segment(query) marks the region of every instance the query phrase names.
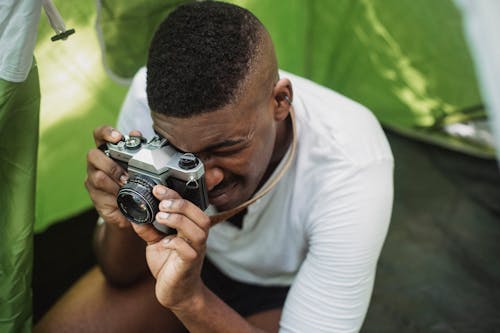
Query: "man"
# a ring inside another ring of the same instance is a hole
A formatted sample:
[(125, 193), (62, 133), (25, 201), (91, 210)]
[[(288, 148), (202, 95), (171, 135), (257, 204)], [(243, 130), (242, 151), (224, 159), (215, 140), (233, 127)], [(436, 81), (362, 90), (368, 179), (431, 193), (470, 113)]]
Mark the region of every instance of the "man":
[[(95, 269), (82, 278), (39, 324), (38, 331), (134, 332), (274, 332), (350, 332), (359, 330), (369, 303), (377, 261), (387, 231), (392, 204), (392, 154), (380, 126), (365, 108), (329, 90), (304, 79), (284, 73), (281, 78), (269, 33), (252, 14), (237, 6), (216, 2), (197, 2), (178, 7), (159, 27), (151, 43), (146, 72), (142, 69), (136, 76), (120, 116), (121, 132), (149, 136), (156, 132), (179, 150), (196, 154), (203, 162), (211, 207), (205, 212), (165, 186), (155, 185), (153, 193), (160, 201), (156, 222), (177, 229), (177, 235), (166, 236), (151, 226), (132, 225), (117, 209), (116, 194), (127, 179), (127, 173), (98, 149), (89, 152), (86, 186), (103, 222), (97, 227), (95, 247), (101, 271)], [(227, 221), (211, 226), (209, 212), (229, 210), (245, 202), (281, 174), (282, 178), (270, 192)], [(94, 130), (96, 145), (120, 140), (123, 134), (108, 125)], [(297, 91), (293, 95), (292, 80)]]

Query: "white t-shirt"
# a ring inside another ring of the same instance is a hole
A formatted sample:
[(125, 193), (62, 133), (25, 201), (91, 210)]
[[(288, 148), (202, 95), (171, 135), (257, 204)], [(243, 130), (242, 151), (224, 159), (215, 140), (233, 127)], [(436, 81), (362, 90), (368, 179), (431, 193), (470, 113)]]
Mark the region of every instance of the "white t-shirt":
[[(227, 275), (237, 280), (264, 285), (291, 285), (284, 307), (280, 324), (282, 332), (355, 332), (360, 329), (369, 304), (378, 259), (387, 231), (392, 210), (393, 190), (393, 157), (386, 138), (377, 120), (366, 108), (328, 89), (303, 78), (281, 71), (280, 75), (291, 80), (294, 92), (293, 105), (296, 117), (298, 145), (296, 155), (289, 169), (274, 189), (249, 207), (241, 230), (225, 221), (211, 228), (207, 246), (207, 256)], [(138, 128), (147, 138), (153, 134), (145, 90), (146, 69), (141, 69), (135, 77), (119, 118), (118, 128), (125, 133)]]
[(26, 79), (32, 66), (33, 58), (33, 53), (37, 36), (37, 32), (42, 2), (41, 0), (31, 0), (27, 1), (13, 0), (0, 0), (0, 78), (12, 82), (21, 82)]

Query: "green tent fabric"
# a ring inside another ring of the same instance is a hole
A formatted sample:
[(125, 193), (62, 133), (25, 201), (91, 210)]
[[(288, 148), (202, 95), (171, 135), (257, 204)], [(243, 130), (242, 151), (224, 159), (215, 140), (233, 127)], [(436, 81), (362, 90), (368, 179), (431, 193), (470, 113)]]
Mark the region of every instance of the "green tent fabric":
[(89, 149), (95, 146), (92, 136), (93, 129), (98, 125), (115, 123), (118, 110), (126, 93), (127, 87), (112, 81), (103, 68), (99, 45), (95, 30), (96, 10), (94, 2), (69, 2), (60, 0), (54, 2), (64, 19), (67, 27), (76, 29), (76, 33), (64, 41), (52, 42), (49, 38), (55, 34), (45, 17), (40, 18), (37, 43), (35, 49), (39, 67), (41, 95), (40, 120), (39, 161), (37, 176), (36, 213), (35, 232), (41, 232), (55, 222), (87, 209), (91, 206), (91, 201), (83, 185), (86, 174), (86, 165), (85, 156)]
[(0, 168), (1, 188), (0, 213), (0, 332), (31, 332), (32, 315), (31, 310), (31, 287), (33, 252), (33, 226), (35, 219), (35, 185), (37, 154), (40, 97), (39, 82), (37, 67), (34, 65), (25, 81), (20, 83), (14, 83), (0, 79)]
[(139, 68), (145, 64), (150, 40), (157, 26), (171, 10), (180, 4), (187, 2), (186, 0), (167, 0), (163, 1), (153, 0), (134, 1), (106, 0), (104, 1), (97, 1), (97, 30), (103, 52), (103, 59), (104, 63), (109, 70), (110, 75), (115, 79), (120, 82), (128, 83)]
[(406, 135), (467, 153), (490, 158), (494, 157), (494, 150), (488, 146), (475, 144), (446, 135), (442, 130), (443, 125), (455, 122), (486, 117), (479, 94), (473, 65), (463, 36), (461, 18), (452, 1), (367, 0), (357, 1), (296, 1), (285, 8), (280, 8), (279, 12), (287, 22), (300, 22), (298, 31), (287, 29), (290, 25), (273, 19), (277, 9), (268, 2), (266, 7), (256, 0), (254, 11), (269, 28), (275, 41), (282, 66), (312, 79), (362, 103), (371, 109), (384, 126)]

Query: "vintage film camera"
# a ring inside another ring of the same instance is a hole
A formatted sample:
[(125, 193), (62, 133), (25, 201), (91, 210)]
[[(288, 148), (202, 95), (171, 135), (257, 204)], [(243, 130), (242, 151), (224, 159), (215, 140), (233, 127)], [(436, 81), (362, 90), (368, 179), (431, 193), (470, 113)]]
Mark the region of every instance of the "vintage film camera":
[(129, 177), (128, 183), (121, 187), (117, 196), (118, 207), (125, 216), (132, 222), (139, 224), (150, 223), (157, 229), (168, 234), (176, 233), (175, 229), (169, 228), (156, 222), (155, 217), (159, 210), (159, 201), (152, 193), (153, 187), (158, 184), (162, 184), (174, 190), (184, 198), (194, 203), (204, 211), (208, 205), (208, 199), (204, 176), (204, 167), (201, 161), (193, 154), (180, 152), (171, 146), (166, 139), (156, 136), (149, 141), (140, 136), (126, 136), (116, 144), (109, 142), (99, 148), (107, 155), (128, 171)]

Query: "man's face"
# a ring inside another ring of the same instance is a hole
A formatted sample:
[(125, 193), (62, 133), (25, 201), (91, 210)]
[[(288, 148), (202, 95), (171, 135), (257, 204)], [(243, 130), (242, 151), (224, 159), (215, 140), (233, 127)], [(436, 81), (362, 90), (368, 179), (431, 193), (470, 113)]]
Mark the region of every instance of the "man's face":
[(210, 202), (220, 211), (229, 209), (234, 207), (250, 198), (262, 181), (270, 163), (273, 154), (276, 137), (275, 102), (270, 88), (267, 94), (260, 89), (254, 89), (253, 93), (247, 94), (236, 103), (215, 111), (205, 113), (188, 118), (172, 117), (152, 112), (152, 116), (155, 130), (167, 139), (169, 143), (181, 151), (194, 153), (203, 161), (205, 168), (205, 176)]

